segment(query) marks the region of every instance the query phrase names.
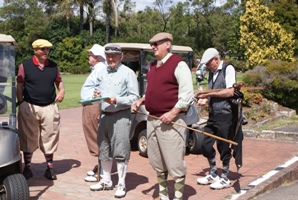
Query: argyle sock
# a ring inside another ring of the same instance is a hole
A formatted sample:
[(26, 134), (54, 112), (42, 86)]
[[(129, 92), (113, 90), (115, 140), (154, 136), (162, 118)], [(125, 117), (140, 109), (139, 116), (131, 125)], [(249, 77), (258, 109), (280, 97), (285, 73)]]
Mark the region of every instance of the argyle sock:
[(23, 152), (24, 161), (26, 169), (27, 168), (31, 168), (31, 162), (33, 154), (34, 153)]
[(217, 175), (217, 174), (216, 159), (214, 158), (210, 159), (208, 159), (208, 160), (210, 167), (210, 175), (212, 175), (212, 177), (216, 177)]
[(185, 176), (181, 176), (183, 177), (176, 177), (174, 178), (175, 184), (174, 183), (175, 193), (175, 198), (172, 200), (182, 200), (183, 198), (183, 194), (185, 183)]
[(53, 168), (53, 154), (44, 154), (47, 164), (48, 168)]
[(168, 188), (167, 184), (168, 172), (157, 172), (157, 176), (159, 185), (159, 193), (160, 197), (168, 197)]
[(221, 177), (222, 178), (227, 181), (228, 180), (229, 166), (229, 161), (224, 161), (223, 164), (223, 169)]

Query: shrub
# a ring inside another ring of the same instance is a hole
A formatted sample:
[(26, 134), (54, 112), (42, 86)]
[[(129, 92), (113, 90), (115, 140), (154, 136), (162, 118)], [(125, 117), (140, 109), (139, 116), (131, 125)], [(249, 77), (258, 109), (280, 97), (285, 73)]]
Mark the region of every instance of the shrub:
[(298, 96), (298, 67), (297, 62), (288, 62), (276, 60), (271, 61), (266, 63), (265, 66), (258, 66), (253, 69), (246, 72), (243, 76), (243, 80), (247, 85), (252, 86), (256, 86), (262, 84), (263, 88), (262, 93), (263, 96), (268, 99), (276, 102), (284, 106), (294, 109), (298, 112), (298, 107), (296, 104)]

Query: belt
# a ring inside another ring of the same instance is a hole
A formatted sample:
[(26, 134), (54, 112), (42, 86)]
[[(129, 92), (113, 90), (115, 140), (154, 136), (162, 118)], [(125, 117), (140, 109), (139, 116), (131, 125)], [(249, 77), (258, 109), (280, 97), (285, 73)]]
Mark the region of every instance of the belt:
[(107, 115), (111, 115), (124, 111), (128, 110), (131, 108), (127, 108), (127, 109), (115, 111), (116, 112), (108, 112), (102, 111), (103, 114)]

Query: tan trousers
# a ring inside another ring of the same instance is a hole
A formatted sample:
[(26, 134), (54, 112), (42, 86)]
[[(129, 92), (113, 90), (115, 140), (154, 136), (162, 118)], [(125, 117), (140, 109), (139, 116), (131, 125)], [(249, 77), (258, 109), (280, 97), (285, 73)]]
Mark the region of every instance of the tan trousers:
[(33, 153), (36, 149), (40, 148), (41, 151), (45, 154), (53, 154), (57, 150), (58, 146), (60, 127), (60, 115), (57, 104), (55, 103), (45, 106), (39, 106), (30, 104), (24, 101), (19, 107), (18, 116), (18, 128), (20, 140), (20, 147), (23, 152)]
[(87, 105), (83, 106), (82, 115), (82, 124), (83, 130), (87, 144), (89, 151), (91, 155), (97, 157), (99, 152), (98, 143), (97, 143), (98, 121), (100, 113), (100, 111), (99, 104), (90, 104), (92, 105)]
[[(147, 127), (148, 149), (148, 156), (150, 163), (155, 170), (160, 173), (167, 172), (174, 178), (177, 177), (181, 177), (186, 175), (186, 164), (184, 158), (185, 154), (186, 142), (186, 135), (185, 128), (176, 125), (170, 124), (165, 124), (158, 120), (148, 116), (147, 123)], [(180, 113), (173, 121), (174, 122), (186, 126), (185, 119), (186, 121), (186, 116), (184, 113)]]

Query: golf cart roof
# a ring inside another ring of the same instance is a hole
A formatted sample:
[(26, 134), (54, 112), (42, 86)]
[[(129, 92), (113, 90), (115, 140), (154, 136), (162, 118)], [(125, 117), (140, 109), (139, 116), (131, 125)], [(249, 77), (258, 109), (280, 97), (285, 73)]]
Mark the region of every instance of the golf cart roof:
[[(124, 54), (123, 62), (135, 62), (139, 60), (140, 58), (140, 51), (142, 50), (148, 52), (153, 52), (152, 48), (151, 48), (150, 44), (142, 43), (109, 43), (104, 46), (106, 46), (112, 44), (116, 44), (120, 46)], [(172, 48), (172, 53), (188, 53), (193, 52), (192, 48), (188, 46), (183, 46), (173, 45)]]
[(14, 38), (10, 35), (0, 34), (0, 43), (14, 43), (15, 45), (15, 41)]
[[(149, 51), (153, 51), (150, 45), (151, 44), (141, 43), (109, 43), (106, 45), (115, 44), (119, 45), (122, 49), (123, 50), (137, 51), (142, 50)], [(191, 47), (187, 46), (183, 46), (173, 45), (172, 48), (172, 52), (175, 53), (184, 53), (191, 52), (193, 51)]]

